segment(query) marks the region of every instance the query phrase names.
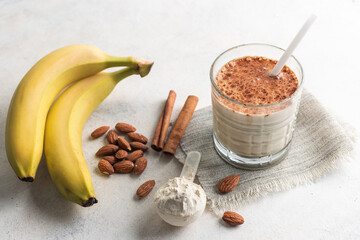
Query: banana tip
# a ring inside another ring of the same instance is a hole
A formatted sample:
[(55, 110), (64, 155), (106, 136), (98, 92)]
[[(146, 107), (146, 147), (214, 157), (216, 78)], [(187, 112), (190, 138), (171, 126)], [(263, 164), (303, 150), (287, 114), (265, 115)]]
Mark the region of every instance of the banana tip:
[(26, 182), (33, 182), (34, 180), (34, 178), (32, 177), (25, 177), (21, 178), (19, 177), (20, 180)]
[(94, 197), (89, 198), (82, 206), (85, 207), (89, 207), (98, 202), (96, 198)]

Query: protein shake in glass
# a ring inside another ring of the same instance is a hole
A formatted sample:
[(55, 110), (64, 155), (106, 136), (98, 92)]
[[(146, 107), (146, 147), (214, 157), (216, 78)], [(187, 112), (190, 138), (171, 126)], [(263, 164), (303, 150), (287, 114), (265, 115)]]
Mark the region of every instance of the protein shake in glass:
[(216, 150), (225, 161), (239, 168), (252, 169), (261, 169), (277, 163), (284, 159), (290, 147), (303, 85), (303, 72), (300, 63), (292, 56), (288, 59), (287, 63), (276, 77), (270, 77), (270, 73), (283, 53), (284, 49), (265, 44), (246, 44), (229, 49), (216, 58), (211, 68), (210, 75), (212, 86), (213, 123), (214, 129), (213, 136)]

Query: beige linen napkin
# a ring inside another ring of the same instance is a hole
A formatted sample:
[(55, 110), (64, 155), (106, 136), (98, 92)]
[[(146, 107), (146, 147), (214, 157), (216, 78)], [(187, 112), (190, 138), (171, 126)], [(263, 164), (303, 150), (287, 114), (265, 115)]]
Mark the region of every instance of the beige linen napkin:
[[(202, 157), (197, 174), (197, 178), (207, 195), (209, 207), (215, 212), (219, 213), (222, 211), (239, 207), (244, 202), (271, 192), (275, 192), (287, 190), (297, 185), (309, 183), (323, 176), (334, 168), (346, 158), (350, 156), (350, 154), (354, 148), (355, 137), (348, 131), (328, 112), (323, 107), (312, 94), (304, 90), (298, 115), (292, 145), (288, 155), (280, 164), (264, 170), (248, 171), (235, 168), (222, 160), (215, 150), (212, 135), (212, 115), (211, 106), (196, 111), (191, 120), (175, 155), (178, 160), (183, 163), (187, 153), (194, 150), (202, 152)], [(222, 195), (217, 190), (217, 184), (223, 178), (232, 174), (238, 174), (240, 177), (240, 182), (233, 192)]]

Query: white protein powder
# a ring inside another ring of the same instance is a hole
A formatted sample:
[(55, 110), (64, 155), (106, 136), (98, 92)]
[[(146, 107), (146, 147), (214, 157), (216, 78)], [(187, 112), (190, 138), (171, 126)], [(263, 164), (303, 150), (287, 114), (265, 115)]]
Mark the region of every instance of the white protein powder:
[(163, 218), (163, 220), (174, 226), (184, 226), (196, 220), (203, 212), (205, 208), (206, 204), (206, 195), (202, 187), (185, 178), (179, 177), (171, 179), (157, 191), (154, 197), (154, 203), (157, 209), (158, 214)]

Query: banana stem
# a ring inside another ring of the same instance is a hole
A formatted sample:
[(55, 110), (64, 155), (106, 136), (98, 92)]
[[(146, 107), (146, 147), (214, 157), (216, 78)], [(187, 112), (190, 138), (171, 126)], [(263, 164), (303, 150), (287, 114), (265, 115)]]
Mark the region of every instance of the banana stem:
[(113, 80), (117, 83), (125, 78), (135, 74), (138, 74), (138, 71), (135, 69), (129, 68), (125, 68), (111, 73), (110, 74)]
[(138, 65), (139, 64), (135, 61), (133, 57), (120, 57), (112, 56), (108, 55), (106, 60), (107, 66), (108, 67), (119, 67), (124, 66), (132, 68), (137, 69)]
[(137, 70), (137, 72), (141, 77), (145, 77), (150, 71), (153, 64), (154, 63), (137, 57), (117, 57), (108, 55), (107, 66), (110, 67), (115, 67), (124, 66)]

